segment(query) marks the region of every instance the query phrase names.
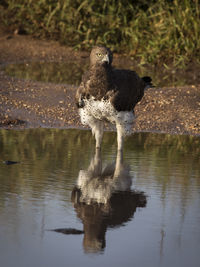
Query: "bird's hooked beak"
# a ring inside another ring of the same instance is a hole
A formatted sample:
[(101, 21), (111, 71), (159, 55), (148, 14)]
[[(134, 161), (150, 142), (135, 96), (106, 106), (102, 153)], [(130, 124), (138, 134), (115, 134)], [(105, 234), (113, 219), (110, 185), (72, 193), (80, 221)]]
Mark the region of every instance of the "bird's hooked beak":
[(105, 62), (109, 64), (110, 60), (109, 61), (109, 56), (107, 54), (102, 58), (102, 62)]

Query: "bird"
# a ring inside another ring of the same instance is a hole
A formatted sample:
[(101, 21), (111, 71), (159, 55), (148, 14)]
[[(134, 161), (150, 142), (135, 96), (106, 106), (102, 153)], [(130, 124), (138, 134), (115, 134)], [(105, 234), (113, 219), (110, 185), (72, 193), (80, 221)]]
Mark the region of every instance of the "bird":
[(80, 119), (83, 125), (87, 125), (92, 129), (92, 133), (95, 137), (96, 143), (96, 148), (100, 149), (103, 137), (104, 127), (104, 122), (108, 122), (116, 126), (117, 134), (117, 150), (123, 150), (124, 139), (126, 135), (130, 134), (135, 118), (134, 113), (134, 109), (136, 105), (142, 98), (146, 89), (152, 86), (151, 82), (151, 78), (147, 76), (140, 78), (138, 74), (134, 71), (125, 69), (117, 69), (112, 66), (113, 55), (110, 49), (104, 46), (99, 45), (92, 48), (89, 59), (90, 60), (89, 69), (83, 74), (81, 82), (76, 92), (75, 97), (76, 104), (79, 110)]

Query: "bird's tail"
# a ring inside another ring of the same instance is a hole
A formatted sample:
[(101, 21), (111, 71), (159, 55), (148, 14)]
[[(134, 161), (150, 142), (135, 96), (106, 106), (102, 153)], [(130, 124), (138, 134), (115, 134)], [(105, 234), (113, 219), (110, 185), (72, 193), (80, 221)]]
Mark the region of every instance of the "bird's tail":
[(142, 77), (142, 79), (145, 83), (146, 85), (144, 90), (148, 90), (146, 89), (150, 88), (154, 87), (152, 83), (152, 81), (151, 77), (147, 76), (143, 76), (145, 77)]

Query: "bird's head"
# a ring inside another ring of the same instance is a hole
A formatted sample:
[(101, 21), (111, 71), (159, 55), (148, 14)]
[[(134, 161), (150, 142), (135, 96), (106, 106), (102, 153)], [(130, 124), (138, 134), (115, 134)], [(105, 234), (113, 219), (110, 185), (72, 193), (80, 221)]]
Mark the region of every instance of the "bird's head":
[(112, 55), (111, 50), (103, 46), (97, 46), (93, 48), (90, 55), (90, 64), (91, 66), (98, 65), (111, 65), (112, 61)]

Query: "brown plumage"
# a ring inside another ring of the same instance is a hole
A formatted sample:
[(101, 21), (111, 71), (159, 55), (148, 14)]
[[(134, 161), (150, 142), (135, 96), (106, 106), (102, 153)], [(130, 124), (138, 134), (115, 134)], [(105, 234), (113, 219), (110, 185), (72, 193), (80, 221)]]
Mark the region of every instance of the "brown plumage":
[(103, 121), (106, 120), (117, 125), (116, 126), (118, 135), (118, 149), (122, 150), (123, 137), (129, 132), (133, 122), (134, 116), (133, 114), (135, 105), (143, 98), (145, 88), (151, 86), (151, 79), (148, 77), (140, 78), (135, 71), (120, 69), (116, 69), (112, 67), (112, 53), (108, 48), (101, 46), (97, 46), (92, 49), (90, 56), (90, 66), (88, 71), (82, 76), (82, 81), (76, 93), (76, 101), (80, 114), (82, 123), (90, 126), (96, 139), (96, 146), (100, 147), (103, 134)]

